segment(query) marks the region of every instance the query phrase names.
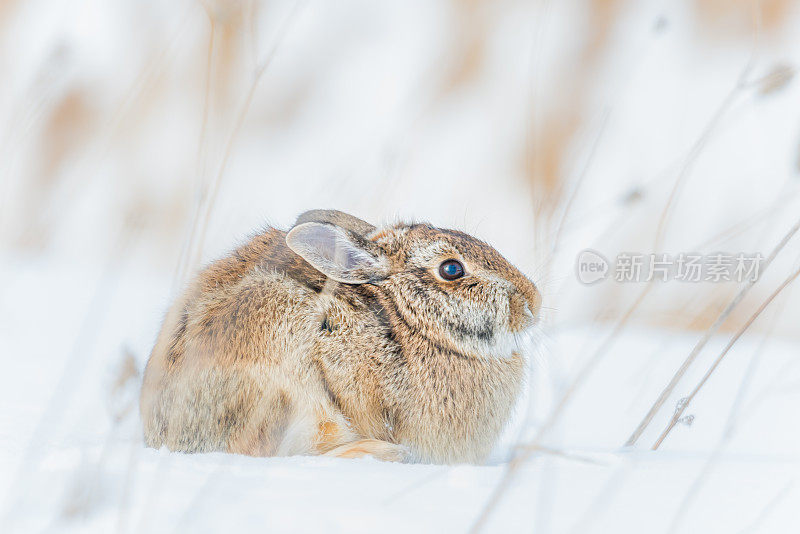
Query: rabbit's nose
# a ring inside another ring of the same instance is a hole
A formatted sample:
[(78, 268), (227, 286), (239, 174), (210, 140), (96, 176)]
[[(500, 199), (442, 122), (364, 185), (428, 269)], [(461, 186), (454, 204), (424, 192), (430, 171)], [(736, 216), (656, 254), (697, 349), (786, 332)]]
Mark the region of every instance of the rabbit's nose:
[(509, 297), (509, 309), (510, 313), (509, 320), (509, 325), (512, 331), (519, 332), (535, 324), (538, 314), (539, 305), (538, 298), (535, 299), (516, 289)]
[(524, 312), (528, 319), (534, 322), (536, 321), (537, 316), (531, 310), (528, 303), (526, 301), (524, 308)]
[(526, 295), (527, 299), (526, 307), (531, 315), (531, 317), (534, 321), (538, 320), (540, 313), (542, 300), (541, 295), (535, 285), (531, 283), (531, 289), (528, 295)]
[(541, 304), (541, 295), (534, 283), (522, 275), (520, 277), (515, 284), (517, 291), (524, 295), (528, 309), (534, 318), (539, 315)]
[[(520, 272), (516, 272), (517, 276), (512, 279), (513, 287), (511, 298), (511, 307), (512, 317), (511, 324), (512, 330), (521, 330), (535, 324), (538, 319), (540, 312), (542, 299), (539, 291), (535, 284)], [(515, 308), (520, 316), (515, 322), (514, 317)]]

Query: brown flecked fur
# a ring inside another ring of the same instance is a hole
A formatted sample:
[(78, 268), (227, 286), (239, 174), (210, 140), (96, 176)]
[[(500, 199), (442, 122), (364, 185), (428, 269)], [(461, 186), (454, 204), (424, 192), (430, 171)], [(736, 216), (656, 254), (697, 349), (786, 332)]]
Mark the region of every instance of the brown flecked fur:
[[(507, 421), (522, 386), (524, 357), (508, 346), (514, 335), (530, 327), (538, 312), (541, 297), (533, 284), (489, 245), (463, 233), (422, 224), (399, 224), (378, 229), (342, 212), (317, 210), (301, 215), (291, 233), (270, 228), (201, 272), (174, 304), (166, 318), (147, 365), (140, 403), (146, 444), (186, 452), (224, 451), (257, 456), (323, 454), (349, 458), (370, 455), (384, 460), (452, 463), (481, 461), (487, 455)], [(335, 234), (346, 241), (344, 248), (355, 255), (341, 257), (342, 240), (335, 240), (334, 261), (316, 256), (318, 237)], [(467, 275), (449, 282), (438, 276), (438, 265), (449, 258), (463, 262)]]

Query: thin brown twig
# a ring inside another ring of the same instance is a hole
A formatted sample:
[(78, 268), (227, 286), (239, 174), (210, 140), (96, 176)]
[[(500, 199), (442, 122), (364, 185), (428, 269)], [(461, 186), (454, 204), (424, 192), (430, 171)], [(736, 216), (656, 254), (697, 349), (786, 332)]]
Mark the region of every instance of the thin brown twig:
[(757, 225), (768, 220), (781, 210), (798, 196), (799, 190), (793, 191), (785, 191), (780, 193), (778, 199), (750, 216), (730, 226), (724, 230), (690, 248), (690, 250), (697, 251), (703, 251), (715, 244), (723, 243), (752, 229)]
[(635, 311), (648, 293), (651, 286), (649, 283), (618, 322), (611, 333), (584, 366), (566, 390), (530, 444), (521, 448), (521, 452), (510, 461), (503, 477), (495, 488), (477, 519), (469, 531), (476, 534), (483, 528), (489, 516), (513, 481), (519, 468), (540, 450), (540, 446), (544, 437), (556, 423), (575, 392), (584, 382), (601, 360), (618, 336), (624, 329)]
[(591, 530), (591, 526), (603, 512), (607, 512), (610, 508), (612, 503), (630, 475), (631, 471), (630, 466), (623, 463), (615, 469), (601, 489), (596, 493), (592, 503), (588, 506), (567, 532), (571, 534), (581, 534)]
[[(671, 395), (679, 382), (708, 342), (716, 333), (732, 312), (749, 292), (756, 283), (758, 279), (752, 279), (746, 284), (720, 314), (712, 325), (694, 347), (653, 404), (648, 412), (626, 442), (624, 446), (633, 446), (644, 432), (660, 409)], [(790, 230), (789, 230), (763, 263), (761, 270), (761, 276), (766, 271), (774, 259), (800, 229), (800, 218)]]
[(790, 276), (786, 278), (776, 290), (767, 298), (751, 316), (745, 324), (740, 328), (688, 396), (684, 398), (675, 411), (669, 423), (652, 447), (653, 450), (657, 450), (678, 422), (689, 405), (708, 380), (732, 347), (776, 297), (800, 275), (800, 269), (796, 269)]
[(745, 82), (753, 64), (753, 56), (751, 56), (738, 78), (735, 85), (726, 96), (705, 128), (699, 139), (693, 145), (690, 153), (680, 171), (671, 191), (667, 204), (667, 209), (659, 221), (656, 244), (653, 250), (658, 251), (661, 247), (666, 232), (666, 228), (673, 205), (684, 183), (699, 155), (707, 144), (716, 128), (741, 91), (747, 86)]
[[(754, 21), (753, 42), (748, 60), (737, 78), (736, 83), (717, 110), (690, 154), (690, 161), (696, 158), (699, 153), (699, 148), (704, 147), (714, 126), (719, 123), (740, 92), (749, 88), (747, 79), (754, 65), (759, 43), (761, 29), (760, 8), (759, 0), (754, 2)], [(633, 446), (666, 401), (671, 392), (696, 358), (700, 350), (721, 325), (724, 318), (720, 321), (721, 315), (700, 343), (685, 360), (670, 382), (626, 442), (624, 446)], [(670, 200), (676, 195), (682, 181), (679, 177), (671, 193)], [(691, 167), (688, 161), (681, 170), (681, 175), (686, 174)], [(732, 310), (741, 299), (745, 295), (741, 294), (734, 299)], [(659, 224), (659, 232), (664, 230), (665, 216)]]
[(210, 25), (206, 64), (204, 97), (201, 127), (198, 144), (196, 179), (198, 185), (197, 200), (188, 235), (184, 241), (181, 253), (173, 277), (173, 288), (184, 278), (196, 232), (205, 197), (205, 179), (207, 164), (206, 147), (207, 143), (211, 96), (211, 85), (216, 37), (216, 24), (214, 18), (207, 7), (203, 4)]
[(443, 466), (442, 468), (426, 474), (410, 484), (386, 497), (381, 504), (388, 505), (392, 504), (399, 499), (409, 493), (450, 472), (452, 468), (451, 466)]
[(795, 483), (795, 480), (792, 480), (776, 493), (776, 494), (764, 507), (753, 522), (741, 531), (742, 534), (755, 531), (757, 527), (767, 519), (777, 504), (784, 499), (787, 494), (789, 494)]
[(779, 306), (773, 310), (771, 323), (762, 337), (758, 346), (752, 355), (739, 383), (738, 390), (728, 414), (723, 432), (715, 448), (699, 473), (693, 481), (683, 498), (671, 521), (668, 533), (677, 532), (692, 504), (699, 494), (706, 480), (716, 467), (726, 445), (733, 436), (738, 414), (741, 406), (748, 391), (757, 367), (767, 343), (771, 338), (773, 330), (777, 322), (776, 318), (781, 316), (786, 305), (790, 293), (788, 291)]
[(262, 62), (256, 66), (254, 77), (227, 141), (223, 154), (223, 158), (217, 173), (211, 185), (211, 190), (207, 200), (204, 215), (200, 221), (197, 243), (191, 256), (191, 261), (187, 267), (190, 268), (198, 263), (202, 255), (208, 223), (212, 216), (222, 179), (228, 164), (234, 143), (244, 123), (260, 81), (274, 58), (287, 33), (303, 1), (298, 0), (293, 7), (285, 22), (280, 28), (275, 43)]
[(590, 148), (589, 154), (581, 172), (568, 198), (558, 223), (552, 249), (553, 255), (557, 251), (559, 246), (565, 221), (568, 217), (575, 199), (582, 186), (594, 160), (598, 147), (607, 127), (610, 112), (608, 109), (604, 111), (599, 128)]

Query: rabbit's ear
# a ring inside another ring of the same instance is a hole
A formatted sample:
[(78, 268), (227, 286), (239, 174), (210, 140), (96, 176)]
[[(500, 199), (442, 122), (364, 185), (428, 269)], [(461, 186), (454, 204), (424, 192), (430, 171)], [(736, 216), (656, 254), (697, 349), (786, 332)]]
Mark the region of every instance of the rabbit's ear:
[(359, 284), (382, 279), (388, 274), (388, 262), (386, 258), (379, 257), (371, 250), (367, 242), (339, 227), (329, 224), (313, 222), (307, 222), (298, 225), (291, 229), (286, 236), (286, 242), (290, 249), (322, 273), (335, 281), (352, 284)]
[(336, 210), (319, 209), (307, 211), (300, 215), (295, 223), (295, 226), (308, 222), (327, 223), (345, 229), (358, 235), (365, 236), (376, 230), (375, 226), (367, 222), (352, 215)]

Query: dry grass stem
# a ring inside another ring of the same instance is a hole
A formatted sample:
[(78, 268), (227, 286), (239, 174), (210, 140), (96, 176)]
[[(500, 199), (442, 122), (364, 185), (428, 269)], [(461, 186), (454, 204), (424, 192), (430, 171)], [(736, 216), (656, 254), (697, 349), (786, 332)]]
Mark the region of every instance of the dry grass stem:
[(671, 522), (669, 532), (677, 532), (692, 503), (699, 493), (708, 477), (717, 465), (725, 446), (733, 436), (740, 409), (748, 392), (765, 347), (772, 337), (772, 333), (776, 323), (776, 319), (782, 315), (789, 297), (789, 292), (787, 290), (781, 303), (773, 311), (770, 323), (758, 346), (751, 356), (746, 369), (742, 376), (737, 392), (727, 418), (724, 431), (711, 455), (705, 463), (702, 469), (690, 486), (683, 498)]
[(800, 275), (800, 268), (785, 279), (781, 284), (759, 307), (751, 316), (745, 324), (740, 328), (694, 388), (690, 394), (681, 401), (667, 426), (651, 448), (656, 451), (679, 421), (694, 398), (702, 388), (727, 354), (732, 347), (776, 297)]
[[(633, 446), (641, 436), (670, 396), (688, 369), (708, 342), (716, 333), (731, 313), (745, 297), (758, 280), (751, 280), (745, 284), (736, 296), (720, 314), (712, 325), (698, 342), (668, 383), (650, 409), (626, 442), (624, 446)], [(800, 218), (793, 226), (764, 261), (761, 271), (762, 277), (774, 259), (800, 229)]]
[(190, 255), (192, 243), (194, 243), (196, 230), (199, 224), (199, 219), (205, 199), (205, 179), (207, 164), (207, 152), (208, 124), (210, 111), (212, 71), (216, 37), (216, 24), (214, 18), (206, 8), (206, 14), (209, 21), (209, 37), (206, 64), (204, 91), (202, 111), (201, 128), (198, 145), (196, 177), (197, 187), (197, 200), (188, 235), (184, 241), (179, 259), (173, 277), (173, 292), (177, 283), (183, 280), (187, 269), (187, 263)]
[(225, 146), (222, 160), (216, 175), (211, 185), (211, 189), (206, 200), (202, 216), (199, 221), (196, 244), (189, 248), (194, 251), (189, 255), (191, 259), (186, 268), (192, 268), (198, 264), (202, 255), (208, 224), (212, 216), (221, 183), (235, 142), (247, 116), (259, 83), (281, 45), (290, 26), (303, 2), (298, 1), (279, 30), (275, 43), (266, 56), (256, 67), (253, 79)]
[(581, 369), (564, 393), (544, 424), (540, 427), (531, 443), (520, 448), (521, 452), (510, 461), (499, 483), (495, 488), (476, 521), (469, 531), (475, 533), (480, 532), (484, 526), (489, 516), (511, 484), (519, 468), (541, 448), (541, 442), (546, 435), (556, 424), (575, 392), (584, 382), (599, 363), (624, 329), (635, 311), (649, 292), (652, 285), (648, 284), (629, 308), (603, 343)]
[(767, 519), (779, 502), (780, 502), (790, 493), (796, 483), (792, 481), (787, 484), (779, 491), (776, 494), (765, 506), (754, 521), (749, 525), (740, 531), (741, 534), (760, 531), (759, 526)]
[(553, 246), (552, 253), (555, 254), (559, 246), (565, 221), (569, 215), (575, 199), (579, 192), (595, 158), (598, 147), (607, 127), (610, 111), (606, 110), (603, 114), (597, 134), (591, 145), (588, 157), (578, 178), (568, 197), (557, 225), (555, 237), (553, 241)]

